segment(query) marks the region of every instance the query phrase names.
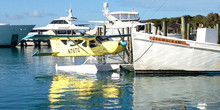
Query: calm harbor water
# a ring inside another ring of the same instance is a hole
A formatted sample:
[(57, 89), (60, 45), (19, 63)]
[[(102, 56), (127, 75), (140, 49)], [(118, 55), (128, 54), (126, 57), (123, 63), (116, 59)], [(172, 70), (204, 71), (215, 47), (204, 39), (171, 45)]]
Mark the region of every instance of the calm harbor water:
[(192, 110), (220, 110), (220, 76), (206, 76), (202, 75), (194, 76), (152, 76), (134, 75), (134, 73), (128, 73), (124, 72), (118, 73), (108, 72), (93, 74), (83, 74), (73, 73), (55, 72), (55, 64), (62, 65), (69, 65), (82, 63), (80, 59), (69, 57), (53, 57), (49, 56), (39, 57), (32, 57), (33, 53), (38, 50), (42, 52), (49, 52), (51, 48), (43, 47), (40, 49), (32, 47), (23, 48), (17, 47), (15, 48), (0, 48), (0, 110), (9, 110), (14, 109), (18, 110), (31, 109), (120, 109), (155, 110), (161, 109), (168, 110), (170, 109), (179, 110), (187, 109)]

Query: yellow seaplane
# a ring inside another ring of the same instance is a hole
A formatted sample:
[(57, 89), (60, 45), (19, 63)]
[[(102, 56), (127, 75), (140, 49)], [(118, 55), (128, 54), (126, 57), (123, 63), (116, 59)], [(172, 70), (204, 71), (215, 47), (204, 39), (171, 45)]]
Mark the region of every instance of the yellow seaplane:
[[(48, 56), (50, 55), (60, 57), (72, 57), (97, 56), (101, 56), (110, 54), (114, 55), (121, 52), (126, 48), (127, 42), (121, 41), (113, 41), (109, 38), (116, 37), (123, 37), (130, 36), (130, 34), (122, 34), (124, 35), (119, 35), (99, 36), (92, 36), (72, 35), (30, 35), (25, 37), (24, 39), (39, 39), (43, 40), (45, 39), (49, 39), (51, 44), (52, 52), (48, 53), (39, 53), (38, 51), (33, 54), (33, 56)], [(68, 72), (87, 73), (97, 73), (97, 71), (107, 71), (114, 70), (118, 69), (120, 65), (118, 64), (87, 64), (85, 63), (81, 65), (61, 66), (55, 66), (57, 72), (57, 70), (59, 70)], [(84, 68), (89, 68), (87, 69)]]
[(72, 35), (30, 35), (24, 38), (25, 39), (50, 39), (51, 49), (52, 47), (52, 52), (50, 53), (43, 53), (35, 52), (33, 56), (45, 56), (50, 55), (60, 57), (64, 57), (71, 56), (75, 57), (84, 56), (98, 56), (110, 54), (114, 55), (118, 53), (122, 52), (127, 44), (127, 42), (117, 41), (113, 41), (108, 38), (113, 37), (119, 37), (130, 36), (130, 34), (125, 34), (124, 35), (120, 35), (100, 36), (92, 36)]

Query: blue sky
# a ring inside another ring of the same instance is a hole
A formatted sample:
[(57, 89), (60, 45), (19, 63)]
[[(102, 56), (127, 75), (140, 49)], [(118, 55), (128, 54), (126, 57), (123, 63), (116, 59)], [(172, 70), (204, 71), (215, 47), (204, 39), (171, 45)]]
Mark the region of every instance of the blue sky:
[(109, 2), (109, 8), (110, 12), (115, 11), (131, 11), (133, 8), (140, 13), (141, 20), (150, 19), (158, 19), (166, 17), (168, 18), (173, 17), (179, 17), (185, 15), (189, 15), (193, 16), (198, 15), (206, 15), (212, 12), (216, 13), (220, 13), (220, 0), (1, 0), (0, 15), (0, 22), (4, 22), (12, 24), (34, 24), (38, 27), (41, 26), (45, 26), (49, 23), (54, 19), (68, 15), (68, 13), (64, 11), (72, 8), (73, 12), (73, 16), (78, 18), (77, 24), (84, 23), (84, 24), (88, 21), (100, 21), (107, 20), (103, 15), (103, 2)]

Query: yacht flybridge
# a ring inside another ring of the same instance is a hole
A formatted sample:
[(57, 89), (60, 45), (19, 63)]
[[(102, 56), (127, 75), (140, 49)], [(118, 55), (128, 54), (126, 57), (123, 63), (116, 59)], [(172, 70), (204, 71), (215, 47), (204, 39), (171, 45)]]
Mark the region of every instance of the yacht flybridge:
[(104, 11), (104, 16), (105, 16), (111, 21), (118, 21), (123, 22), (134, 21), (138, 21), (140, 20), (139, 13), (134, 11), (134, 8), (132, 12), (121, 11), (113, 12), (109, 13), (108, 7), (109, 7), (107, 2), (104, 3), (104, 8), (103, 13)]
[[(104, 4), (104, 11), (103, 9), (104, 14), (103, 15), (110, 21), (88, 21), (90, 22), (99, 23), (103, 23), (106, 27), (106, 35), (110, 35), (119, 34), (119, 32), (118, 30), (122, 31), (123, 27), (125, 30), (124, 32), (127, 33), (125, 27), (126, 28), (129, 27), (129, 28), (133, 27), (137, 25), (141, 25), (150, 24), (148, 23), (140, 23), (139, 20), (140, 20), (139, 13), (137, 12), (135, 12), (134, 8), (133, 10), (129, 12), (125, 11), (121, 11), (111, 12), (109, 14), (108, 4), (106, 1)], [(86, 34), (93, 35), (97, 32), (97, 28), (103, 26), (96, 26), (94, 29), (87, 32), (86, 33)], [(151, 23), (152, 27), (151, 28), (152, 31), (150, 32), (154, 33), (154, 29), (155, 29), (153, 25), (155, 24)]]
[(51, 23), (44, 27), (35, 28), (34, 30), (41, 34), (79, 34), (81, 30), (82, 31), (86, 31), (90, 29), (90, 28), (83, 25), (76, 25), (71, 22), (73, 21), (77, 21), (78, 19), (72, 15), (72, 11), (70, 8), (68, 11), (69, 15), (66, 17), (61, 17), (58, 19), (54, 19)]

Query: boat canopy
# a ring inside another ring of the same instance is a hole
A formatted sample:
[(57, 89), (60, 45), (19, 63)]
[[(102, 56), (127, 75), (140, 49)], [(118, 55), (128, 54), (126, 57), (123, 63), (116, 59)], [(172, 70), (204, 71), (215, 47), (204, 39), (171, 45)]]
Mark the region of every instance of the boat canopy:
[(109, 13), (117, 19), (123, 21), (138, 21), (140, 19), (139, 14), (138, 12), (125, 12), (121, 11), (119, 12), (115, 12)]

